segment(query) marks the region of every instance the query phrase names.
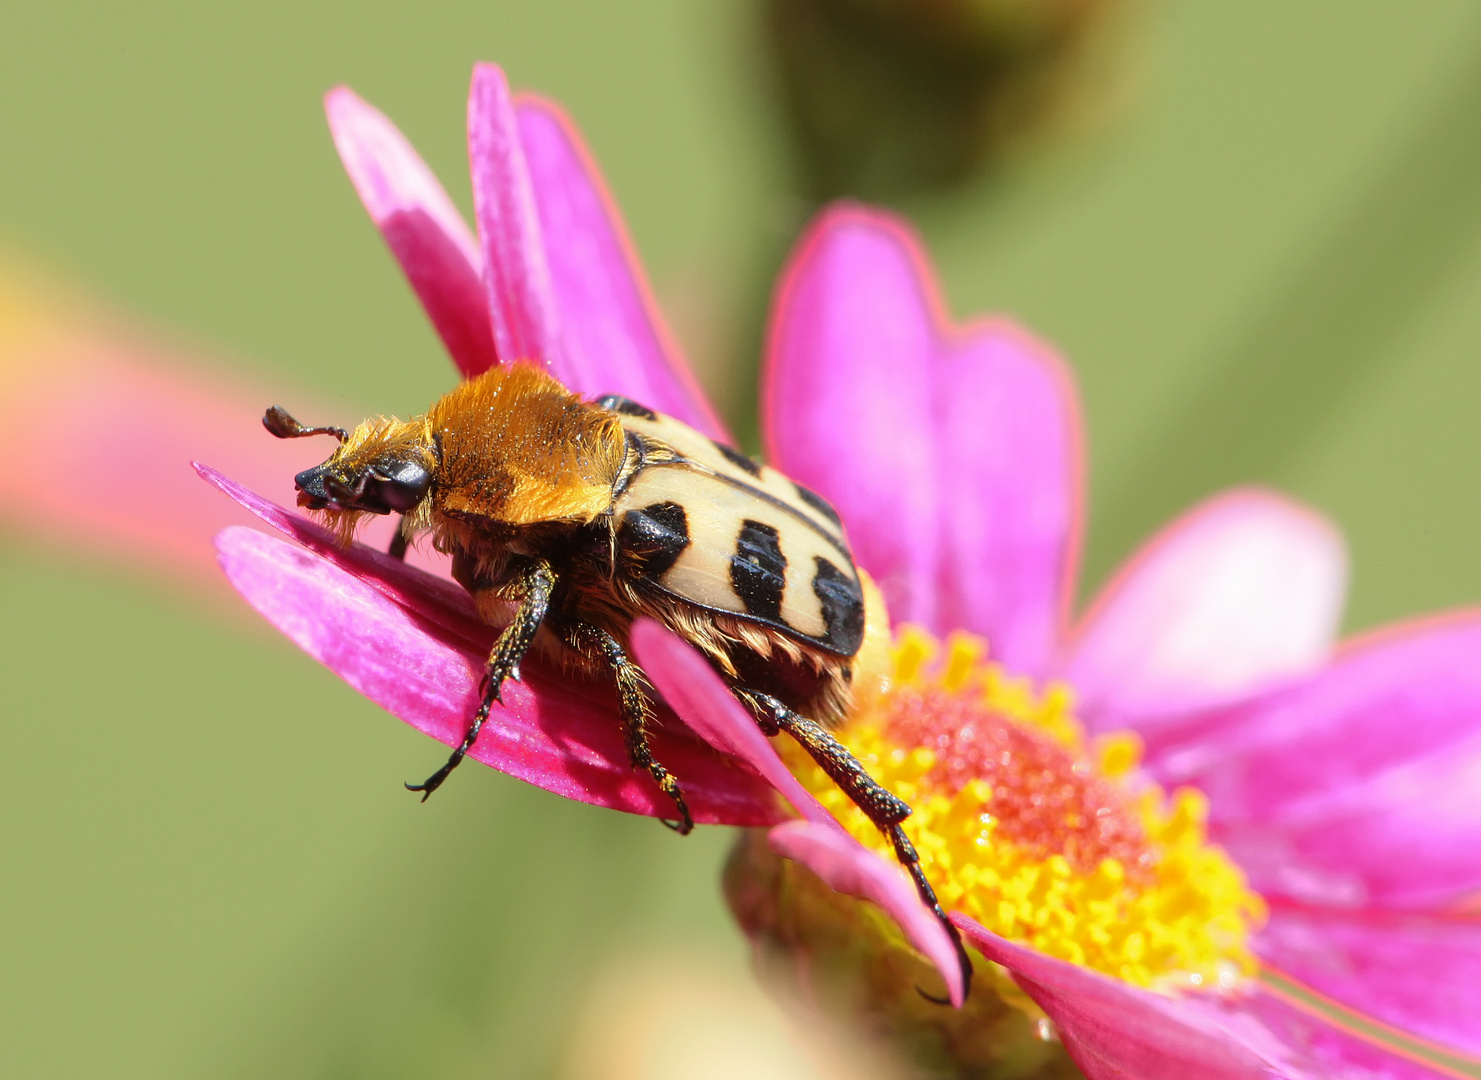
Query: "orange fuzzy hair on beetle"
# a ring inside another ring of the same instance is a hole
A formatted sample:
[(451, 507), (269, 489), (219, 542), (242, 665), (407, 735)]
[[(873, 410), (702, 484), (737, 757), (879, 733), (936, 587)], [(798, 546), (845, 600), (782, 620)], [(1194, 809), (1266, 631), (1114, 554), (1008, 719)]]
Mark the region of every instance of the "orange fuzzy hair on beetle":
[(591, 407), (542, 370), (527, 363), (496, 368), (486, 376), (465, 382), (441, 399), (428, 414), (426, 423), (440, 459), (438, 510), (456, 516), (465, 513), (519, 527), (547, 522), (588, 522), (609, 509), (626, 448), (617, 418)]

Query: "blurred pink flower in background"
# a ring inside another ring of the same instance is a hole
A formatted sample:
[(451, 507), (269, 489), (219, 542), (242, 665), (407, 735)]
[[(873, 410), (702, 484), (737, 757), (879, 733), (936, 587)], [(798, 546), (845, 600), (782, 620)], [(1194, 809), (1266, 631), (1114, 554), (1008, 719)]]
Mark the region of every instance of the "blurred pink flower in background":
[[(1209, 796), (1209, 835), (1233, 855), (1272, 910), (1253, 947), (1266, 964), (1394, 1033), (1374, 1039), (1262, 979), (1223, 993), (1158, 993), (1045, 954), (961, 920), (972, 944), (1007, 970), (1052, 1022), (1072, 1060), (1089, 1076), (1454, 1076), (1481, 1057), (1481, 924), (1456, 912), (1481, 885), (1481, 728), (1480, 617), (1468, 613), (1404, 628), (1330, 652), (1345, 579), (1340, 541), (1320, 517), (1275, 495), (1247, 491), (1217, 498), (1168, 528), (1114, 580), (1078, 622), (1070, 622), (1080, 518), (1079, 422), (1069, 382), (1050, 350), (1006, 321), (950, 326), (916, 243), (894, 218), (849, 206), (826, 213), (798, 248), (778, 294), (762, 398), (769, 460), (836, 503), (861, 564), (881, 582), (894, 617), (940, 635), (964, 629), (990, 640), (994, 658), (1021, 677), (1072, 684), (1089, 735), (1131, 729), (1145, 745), (1145, 778), (1197, 787)], [(548, 101), (511, 98), (498, 68), (478, 67), (468, 108), (477, 240), (413, 150), (385, 118), (342, 88), (327, 99), (334, 139), (363, 199), (464, 375), (513, 358), (538, 360), (582, 394), (619, 392), (724, 438), (656, 314), (614, 207), (571, 124)], [(219, 558), (233, 586), (295, 642), (385, 709), (449, 745), (460, 739), (492, 636), (459, 588), (360, 545), (340, 551), (324, 531), (245, 489), (284, 493), (302, 458), (254, 431), (250, 460), (236, 460), (235, 424), (179, 386), (155, 385), (127, 364), (128, 375), (97, 408), (109, 417), (69, 459), (81, 488), (54, 477), (7, 478), (12, 497), (54, 500), (56, 521), (132, 530), (141, 544), (172, 520), (87, 498), (121, 469), (132, 482), (191, 454), (249, 481), (245, 488), (206, 468), (203, 475), (296, 543), (233, 527), (218, 537)], [(696, 821), (772, 827), (772, 847), (885, 908), (951, 981), (944, 937), (891, 867), (850, 838), (799, 786), (722, 684), (676, 639), (640, 626), (633, 647), (669, 703), (689, 724), (665, 723), (654, 750), (683, 781)], [(570, 798), (657, 817), (666, 800), (628, 767), (609, 686), (565, 683), (533, 670), (474, 748), (473, 758)], [(122, 401), (128, 430), (150, 427), (144, 462), (108, 454)], [(114, 371), (79, 348), (79, 370)], [(182, 510), (176, 544), (203, 518)], [(66, 439), (38, 416), (34, 439)], [(773, 787), (790, 798), (801, 820), (784, 811)], [(172, 430), (177, 415), (210, 421)]]
[(292, 497), (293, 448), (264, 439), (256, 408), (270, 403), (268, 392), (246, 378), (211, 369), (183, 347), (159, 341), (40, 280), (35, 270), (0, 266), (0, 422), (16, 445), (30, 448), (24, 461), (0, 471), (0, 501), (27, 537), (42, 544), (116, 561), (125, 560), (215, 587), (220, 579), (205, 542), (225, 525), (251, 519), (202, 488), (188, 467), (192, 457), (208, 456), (255, 488), (286, 500)]

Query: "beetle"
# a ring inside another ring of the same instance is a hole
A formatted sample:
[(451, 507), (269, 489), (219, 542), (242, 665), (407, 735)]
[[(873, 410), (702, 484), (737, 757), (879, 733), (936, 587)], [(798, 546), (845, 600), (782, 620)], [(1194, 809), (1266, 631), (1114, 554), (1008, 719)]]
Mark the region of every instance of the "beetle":
[(787, 732), (888, 837), (920, 895), (955, 941), (966, 979), (971, 969), (955, 927), (948, 921), (901, 825), (912, 809), (880, 785), (832, 732), (853, 701), (855, 668), (867, 641), (887, 641), (888, 621), (877, 592), (853, 562), (837, 512), (815, 492), (673, 418), (614, 394), (588, 402), (533, 363), (502, 364), (457, 386), (418, 418), (371, 418), (354, 429), (303, 426), (276, 405), (263, 418), (265, 427), (280, 439), (332, 434), (341, 444), (326, 461), (295, 476), (298, 505), (319, 512), (346, 545), (366, 515), (402, 514), (391, 553), (403, 556), (408, 542), (423, 534), (452, 559), (452, 575), (471, 595), (481, 619), (501, 629), (486, 664), (479, 704), (447, 762), (422, 783), (405, 785), (425, 799), (442, 784), (472, 748), (501, 693), (532, 649), (558, 653), (561, 662), (614, 676), (630, 764), (647, 773), (675, 806), (674, 830), (687, 834), (693, 823), (679, 781), (653, 756), (648, 742), (651, 685), (627, 653), (628, 630), (636, 617), (652, 617), (701, 650), (769, 736)]

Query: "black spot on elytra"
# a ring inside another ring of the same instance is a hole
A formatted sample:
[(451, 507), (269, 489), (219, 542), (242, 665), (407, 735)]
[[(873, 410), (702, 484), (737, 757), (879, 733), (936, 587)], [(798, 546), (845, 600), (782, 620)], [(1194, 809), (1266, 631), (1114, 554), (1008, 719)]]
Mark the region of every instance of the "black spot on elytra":
[(625, 512), (617, 533), (618, 556), (632, 576), (657, 578), (670, 569), (690, 542), (686, 514), (682, 506), (672, 502), (662, 502)]
[(864, 634), (865, 614), (860, 582), (843, 572), (826, 558), (817, 555), (815, 559), (817, 568), (813, 581), (813, 590), (820, 602), (822, 615), (827, 628), (826, 641), (840, 652), (852, 654), (861, 646)]
[(614, 394), (609, 394), (600, 398), (596, 403), (599, 407), (619, 414), (638, 418), (650, 421), (658, 421), (658, 415), (650, 409), (630, 399)]
[(754, 460), (736, 449), (716, 440), (711, 440), (716, 449), (734, 466), (753, 477), (759, 477), (762, 467)]
[(799, 499), (810, 508), (841, 529), (842, 523), (839, 514), (829, 502), (817, 493), (793, 480), (793, 484)]
[(785, 586), (785, 571), (787, 562), (780, 549), (778, 530), (772, 526), (749, 519), (744, 521), (736, 542), (736, 549), (731, 561), (730, 582), (751, 616), (781, 623), (781, 607)]

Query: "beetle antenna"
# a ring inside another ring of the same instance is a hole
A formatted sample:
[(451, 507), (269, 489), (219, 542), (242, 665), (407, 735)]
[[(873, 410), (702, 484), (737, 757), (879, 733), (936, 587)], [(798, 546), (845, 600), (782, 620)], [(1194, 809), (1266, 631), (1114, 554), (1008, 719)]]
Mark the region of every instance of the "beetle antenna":
[(265, 412), (262, 421), (264, 426), (271, 434), (280, 439), (298, 438), (323, 434), (334, 435), (342, 445), (348, 440), (348, 434), (344, 428), (329, 426), (308, 428), (301, 424), (280, 406), (274, 405)]

